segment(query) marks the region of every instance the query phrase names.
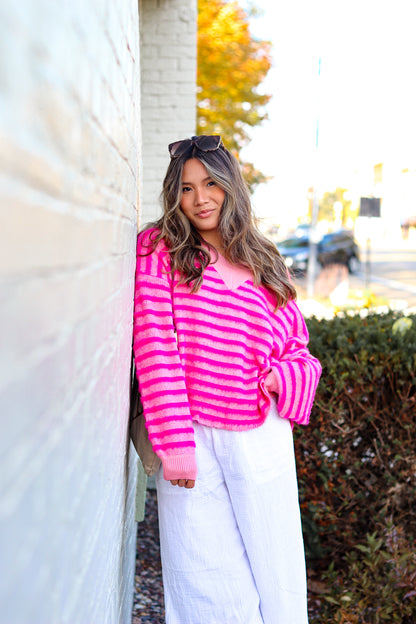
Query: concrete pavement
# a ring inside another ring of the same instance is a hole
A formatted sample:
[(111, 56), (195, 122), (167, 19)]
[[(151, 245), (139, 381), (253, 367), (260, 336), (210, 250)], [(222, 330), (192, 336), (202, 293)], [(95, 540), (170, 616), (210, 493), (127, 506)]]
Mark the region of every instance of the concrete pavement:
[(411, 276), (406, 275), (406, 279), (393, 279), (374, 273), (370, 274), (369, 288), (367, 290), (367, 281), (365, 271), (361, 271), (354, 275), (349, 274), (346, 268), (337, 265), (333, 265), (321, 270), (315, 282), (315, 289), (312, 301), (307, 295), (307, 284), (305, 276), (295, 278), (294, 282), (297, 289), (300, 306), (305, 315), (314, 314), (318, 316), (331, 317), (336, 309), (347, 307), (352, 307), (354, 302), (358, 303), (356, 308), (365, 307), (364, 300), (369, 296), (374, 307), (387, 307), (416, 313), (416, 277), (413, 282), (413, 271)]

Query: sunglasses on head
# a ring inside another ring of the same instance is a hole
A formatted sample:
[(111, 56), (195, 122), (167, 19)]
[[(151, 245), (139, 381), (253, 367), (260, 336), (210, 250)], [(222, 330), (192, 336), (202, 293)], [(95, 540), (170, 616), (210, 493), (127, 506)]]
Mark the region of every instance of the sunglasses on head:
[(169, 144), (168, 149), (171, 158), (176, 158), (181, 156), (187, 152), (190, 148), (194, 146), (201, 151), (205, 152), (214, 151), (223, 146), (221, 136), (217, 135), (202, 135), (198, 136), (194, 136), (190, 139), (185, 139)]

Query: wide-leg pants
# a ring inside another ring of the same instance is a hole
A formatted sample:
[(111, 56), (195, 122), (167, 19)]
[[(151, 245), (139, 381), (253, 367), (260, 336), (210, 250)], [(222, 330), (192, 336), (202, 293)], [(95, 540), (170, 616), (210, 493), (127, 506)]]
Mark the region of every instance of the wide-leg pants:
[(166, 624), (307, 624), (306, 576), (292, 433), (289, 421), (280, 418), (274, 405), (264, 424), (260, 428), (237, 432), (207, 427), (194, 422), (198, 475), (194, 489), (180, 488), (163, 479), (161, 469), (156, 478), (158, 499), (160, 537), (166, 616)]

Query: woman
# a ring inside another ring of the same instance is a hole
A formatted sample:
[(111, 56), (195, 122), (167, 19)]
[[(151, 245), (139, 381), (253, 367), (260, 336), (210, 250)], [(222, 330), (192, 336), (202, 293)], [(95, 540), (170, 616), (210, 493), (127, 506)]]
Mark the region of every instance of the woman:
[(136, 273), (134, 351), (139, 384), (149, 437), (163, 464), (156, 478), (159, 512), (161, 550), (167, 624), (303, 624), (307, 623), (306, 579), (291, 424), (307, 424), (321, 370), (320, 363), (307, 351), (308, 333), (295, 301), (295, 292), (282, 259), (274, 245), (257, 230), (253, 222), (250, 199), (236, 158), (223, 146), (220, 136), (197, 136), (169, 145), (171, 159), (163, 185), (163, 216), (153, 227), (139, 234)]

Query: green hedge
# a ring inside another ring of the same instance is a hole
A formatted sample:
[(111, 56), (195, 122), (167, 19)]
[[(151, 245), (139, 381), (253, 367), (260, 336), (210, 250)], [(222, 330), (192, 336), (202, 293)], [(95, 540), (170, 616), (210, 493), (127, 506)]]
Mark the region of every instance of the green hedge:
[(336, 622), (355, 624), (369, 624), (383, 622), (416, 623), (416, 316), (397, 324), (413, 322), (406, 332), (393, 331), (393, 326), (400, 316), (392, 312), (382, 315), (336, 317), (331, 320), (307, 319), (311, 352), (320, 359), (323, 368), (309, 427), (295, 429), (295, 438), (300, 496), (309, 576), (310, 621), (322, 624)]

